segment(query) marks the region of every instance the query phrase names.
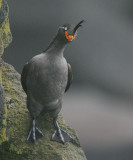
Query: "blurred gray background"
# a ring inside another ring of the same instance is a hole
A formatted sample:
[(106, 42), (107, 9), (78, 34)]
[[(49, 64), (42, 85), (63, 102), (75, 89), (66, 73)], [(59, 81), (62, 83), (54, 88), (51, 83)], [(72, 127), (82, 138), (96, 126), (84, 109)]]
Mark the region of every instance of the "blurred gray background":
[(71, 127), (75, 129), (79, 137), (82, 146), (87, 156), (88, 160), (133, 160), (133, 52), (133, 0), (86, 0), (66, 1), (56, 0), (52, 1), (46, 0), (27, 0), (29, 1), (7, 0), (10, 8), (10, 19), (11, 29), (13, 36), (13, 41), (9, 47), (5, 51), (3, 59), (14, 66), (17, 71), (21, 73), (24, 64), (35, 55), (41, 53), (48, 45), (57, 31), (58, 27), (66, 23), (76, 24), (81, 20), (85, 18), (86, 22), (80, 30), (77, 39), (70, 44), (66, 49), (64, 54), (66, 58), (71, 65), (73, 70), (74, 78), (73, 84), (71, 88), (64, 98), (64, 103), (62, 113), (66, 121)]

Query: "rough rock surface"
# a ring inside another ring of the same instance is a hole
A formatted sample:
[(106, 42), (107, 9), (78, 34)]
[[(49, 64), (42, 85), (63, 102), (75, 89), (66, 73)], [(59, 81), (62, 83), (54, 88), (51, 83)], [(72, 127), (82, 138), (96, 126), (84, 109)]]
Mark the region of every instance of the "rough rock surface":
[(38, 123), (37, 125), (44, 134), (44, 137), (38, 140), (35, 144), (31, 143), (26, 144), (26, 138), (28, 133), (31, 126), (31, 118), (27, 109), (26, 104), (26, 96), (22, 89), (20, 82), (20, 76), (15, 70), (12, 66), (4, 62), (1, 57), (4, 51), (4, 48), (8, 46), (11, 41), (11, 36), (8, 17), (8, 11), (9, 11), (7, 3), (5, 0), (0, 0), (0, 160), (45, 160), (87, 160), (82, 149), (80, 146), (79, 141), (73, 129), (72, 129), (66, 125), (61, 116), (59, 116), (58, 120), (61, 127), (63, 129), (70, 133), (74, 140), (73, 143), (68, 142), (64, 145), (53, 141), (51, 141), (51, 136), (54, 131), (54, 127), (52, 124), (52, 120), (48, 114), (44, 115), (41, 115), (37, 121)]
[[(8, 16), (9, 10), (6, 0), (0, 0), (0, 67), (1, 69), (1, 64), (2, 60), (1, 57), (4, 51), (4, 47), (5, 49), (9, 44), (11, 42), (12, 38), (10, 30), (9, 21)], [(2, 87), (2, 72), (0, 68), (0, 144), (5, 141), (9, 139), (8, 138), (6, 134), (6, 125), (7, 111), (7, 107), (5, 103), (4, 102), (5, 99), (4, 94)]]

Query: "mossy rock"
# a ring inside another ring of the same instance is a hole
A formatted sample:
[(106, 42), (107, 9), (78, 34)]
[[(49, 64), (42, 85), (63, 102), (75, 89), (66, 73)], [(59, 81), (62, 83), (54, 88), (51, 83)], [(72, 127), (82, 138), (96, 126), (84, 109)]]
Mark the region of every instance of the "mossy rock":
[(1, 145), (0, 150), (0, 154), (3, 158), (5, 160), (11, 159), (16, 160), (20, 159), (29, 160), (27, 159), (34, 160), (84, 160), (86, 159), (84, 153), (81, 148), (79, 142), (79, 141), (73, 129), (72, 129), (66, 125), (61, 116), (59, 116), (58, 121), (62, 129), (66, 130), (73, 137), (74, 141), (75, 142), (68, 142), (64, 145), (60, 143), (53, 141), (51, 141), (51, 136), (55, 129), (53, 125), (52, 120), (48, 114), (42, 115), (41, 115), (37, 121), (37, 125), (40, 130), (44, 133), (44, 137), (38, 140), (35, 144), (33, 143), (26, 143), (26, 138), (28, 133), (31, 126), (31, 118), (27, 109), (26, 104), (26, 96), (22, 89), (20, 82), (20, 75), (16, 72), (12, 66), (8, 64), (3, 61), (1, 66), (2, 76), (2, 82), (5, 93), (5, 96), (10, 100), (12, 104), (10, 107), (7, 104), (8, 110), (7, 123), (7, 127), (9, 140)]
[(12, 40), (12, 36), (10, 30), (9, 20), (8, 16), (9, 12), (9, 8), (6, 0), (0, 0), (0, 57), (1, 57), (4, 51), (4, 47), (5, 48), (9, 45)]
[[(5, 48), (9, 45), (12, 40), (12, 34), (11, 36), (9, 21), (8, 16), (9, 10), (8, 5), (6, 0), (0, 0), (0, 68), (1, 66), (1, 57), (4, 51), (4, 47)], [(6, 124), (7, 112), (7, 108), (5, 103), (4, 102), (5, 98), (4, 96), (4, 92), (2, 86), (2, 72), (0, 69), (0, 145), (3, 142), (8, 140), (8, 137), (6, 135)]]

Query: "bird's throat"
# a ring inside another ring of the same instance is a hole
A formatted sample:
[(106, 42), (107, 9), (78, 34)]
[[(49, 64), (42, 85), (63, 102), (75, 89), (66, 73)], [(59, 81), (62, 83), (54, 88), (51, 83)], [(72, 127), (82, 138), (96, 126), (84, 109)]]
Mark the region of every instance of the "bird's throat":
[(53, 40), (45, 51), (45, 52), (55, 54), (63, 54), (64, 50), (66, 46), (66, 43), (65, 43), (61, 41), (55, 37), (54, 40)]

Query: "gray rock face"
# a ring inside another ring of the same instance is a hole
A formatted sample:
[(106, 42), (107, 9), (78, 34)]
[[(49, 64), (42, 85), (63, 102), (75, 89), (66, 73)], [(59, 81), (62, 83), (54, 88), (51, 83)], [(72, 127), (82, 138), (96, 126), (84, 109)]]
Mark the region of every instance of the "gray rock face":
[(4, 103), (4, 96), (2, 86), (0, 84), (0, 126), (2, 126), (3, 119), (4, 119), (3, 115), (5, 114)]
[(9, 44), (11, 42), (12, 38), (10, 30), (9, 23), (8, 14), (9, 10), (6, 0), (0, 0), (0, 144), (5, 141), (8, 140), (6, 133), (7, 133), (6, 126), (7, 110), (6, 103), (5, 105), (4, 99), (5, 101), (4, 94), (2, 83), (2, 72), (1, 68), (2, 64), (2, 60), (1, 57), (4, 51), (4, 47), (5, 49)]
[(5, 102), (7, 106), (8, 110), (9, 109), (14, 106), (12, 105), (14, 104), (12, 99), (9, 97), (5, 97)]

